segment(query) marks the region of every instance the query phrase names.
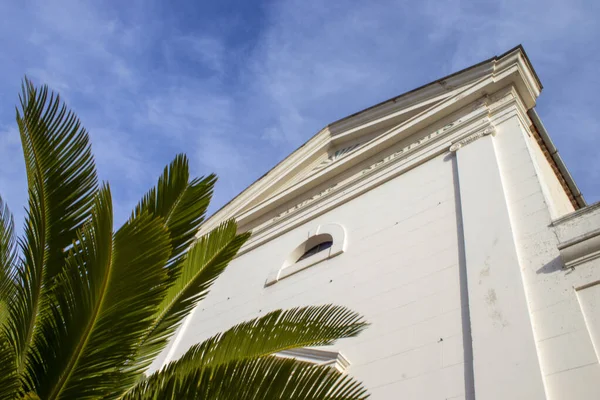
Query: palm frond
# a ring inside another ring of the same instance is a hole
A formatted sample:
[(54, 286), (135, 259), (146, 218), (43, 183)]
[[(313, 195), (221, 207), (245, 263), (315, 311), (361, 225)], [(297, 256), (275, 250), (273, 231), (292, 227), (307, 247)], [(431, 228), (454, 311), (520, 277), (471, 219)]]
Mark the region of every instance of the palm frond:
[(15, 364), (16, 360), (14, 349), (10, 344), (5, 328), (5, 324), (9, 315), (8, 303), (11, 299), (15, 289), (14, 280), (16, 253), (16, 246), (14, 232), (14, 224), (12, 214), (0, 196), (0, 399), (7, 399), (15, 397), (16, 392), (20, 386)]
[(7, 305), (13, 291), (14, 285), (15, 262), (17, 258), (16, 249), (16, 242), (14, 232), (14, 221), (11, 213), (7, 205), (0, 195), (0, 327), (4, 326), (4, 322), (8, 314), (8, 310)]
[(57, 277), (52, 299), (47, 305), (49, 312), (42, 321), (40, 328), (41, 334), (36, 337), (35, 345), (36, 351), (30, 354), (25, 389), (29, 391), (36, 391), (47, 396), (51, 390), (51, 386), (57, 382), (62, 370), (73, 357), (86, 338), (86, 332), (93, 323), (93, 313), (98, 311), (98, 306), (104, 293), (104, 286), (110, 272), (112, 248), (112, 205), (109, 187), (104, 187), (97, 193), (90, 222), (81, 228), (66, 260), (66, 269)]
[(62, 103), (58, 94), (52, 93), (46, 86), (36, 89), (30, 81), (25, 78), (20, 98), (21, 110), (17, 110), (17, 120), (24, 151), (29, 188), (39, 193), (39, 200), (44, 219), (46, 254), (45, 266), (48, 280), (60, 273), (64, 263), (65, 249), (71, 245), (77, 230), (90, 217), (90, 211), (98, 185), (94, 162), (88, 135), (75, 114)]
[(236, 234), (237, 225), (233, 219), (223, 223), (208, 234), (200, 238), (191, 248), (182, 264), (181, 270), (175, 282), (169, 289), (165, 298), (161, 303), (152, 326), (147, 333), (140, 349), (138, 362), (147, 366), (152, 360), (164, 347), (185, 316), (189, 314), (196, 304), (206, 296), (211, 285), (223, 271), (249, 237), (250, 233)]
[(44, 247), (45, 234), (39, 231), (44, 228), (43, 214), (41, 210), (38, 192), (29, 190), (29, 207), (27, 211), (24, 230), (24, 239), (19, 241), (19, 246), (22, 252), (23, 261), (17, 265), (15, 273), (15, 283), (13, 296), (8, 305), (8, 318), (6, 322), (6, 334), (15, 356), (15, 364), (20, 374), (24, 368), (24, 362), (36, 328), (39, 323), (39, 312), (42, 306), (47, 290), (43, 283), (45, 274), (43, 263), (45, 254)]
[(109, 188), (105, 187), (99, 193), (96, 199), (91, 221), (82, 228), (67, 260), (67, 267), (58, 280), (53, 292), (56, 300), (50, 307), (51, 313), (44, 322), (42, 332), (35, 344), (36, 352), (29, 360), (28, 368), (31, 379), (26, 388), (39, 394), (43, 399), (70, 398), (100, 398), (119, 391), (133, 382), (133, 375), (140, 372), (131, 368), (128, 375), (123, 370), (135, 354), (139, 340), (147, 330), (158, 305), (164, 296), (168, 277), (164, 266), (171, 252), (169, 235), (161, 219), (144, 213), (129, 221), (112, 236), (112, 208)]
[(0, 332), (0, 399), (13, 399), (17, 397), (18, 390), (20, 389), (20, 383), (16, 368), (15, 362), (16, 358), (14, 354), (14, 350), (8, 341), (4, 331)]
[(293, 400), (324, 400), (360, 400), (368, 398), (365, 388), (357, 381), (327, 366), (316, 366), (290, 359), (280, 359), (273, 357), (267, 357), (256, 359), (238, 361), (207, 368), (191, 368), (181, 373), (168, 368), (140, 383), (124, 398), (128, 400), (189, 399), (250, 400), (270, 399)]
[(172, 363), (174, 368), (187, 369), (193, 367), (222, 364), (238, 360), (258, 358), (292, 348), (330, 345), (339, 339), (357, 336), (368, 325), (360, 315), (341, 306), (326, 305), (295, 308), (284, 311), (280, 310), (274, 311), (263, 316), (237, 325), (222, 333), (216, 335), (190, 348), (183, 357)]
[(62, 272), (66, 250), (75, 238), (77, 230), (89, 217), (92, 204), (97, 188), (97, 177), (88, 136), (75, 115), (62, 104), (58, 95), (50, 92), (46, 86), (36, 89), (30, 81), (25, 78), (20, 97), (20, 108), (16, 112), (25, 160), (28, 182), (29, 202), (23, 240), (20, 244), (23, 254), (23, 262), (16, 271), (19, 289), (15, 293), (15, 298), (10, 307), (9, 341), (14, 348), (20, 371), (42, 316), (41, 310), (56, 276)]
[(168, 265), (171, 269), (171, 274), (174, 278), (178, 272), (178, 267), (187, 250), (193, 241), (198, 230), (203, 221), (213, 193), (216, 176), (212, 174), (203, 178), (197, 178), (189, 181), (189, 162), (185, 154), (180, 154), (165, 168), (163, 174), (159, 177), (157, 185), (148, 191), (133, 211), (132, 218), (144, 212), (148, 212), (152, 215), (159, 216), (163, 219), (171, 235), (171, 245), (173, 249)]
[(299, 308), (288, 311), (276, 311), (237, 326), (194, 347), (182, 358), (147, 378), (142, 375), (152, 360), (165, 346), (182, 321), (207, 294), (209, 289), (249, 237), (250, 233), (237, 234), (236, 221), (227, 221), (196, 241), (197, 231), (204, 219), (216, 180), (215, 175), (190, 180), (188, 158), (180, 154), (166, 167), (156, 186), (144, 196), (125, 225), (114, 233), (111, 192), (107, 184), (99, 188), (88, 136), (78, 119), (46, 86), (37, 88), (25, 77), (16, 114), (26, 166), (29, 199), (22, 238), (16, 244), (11, 214), (0, 197), (0, 398), (43, 399), (75, 398), (80, 399), (116, 398), (281, 399), (363, 399), (367, 397), (361, 384), (333, 369), (269, 356), (276, 352), (296, 347), (332, 344), (337, 339), (357, 335), (366, 325), (360, 316), (342, 307), (328, 306)]

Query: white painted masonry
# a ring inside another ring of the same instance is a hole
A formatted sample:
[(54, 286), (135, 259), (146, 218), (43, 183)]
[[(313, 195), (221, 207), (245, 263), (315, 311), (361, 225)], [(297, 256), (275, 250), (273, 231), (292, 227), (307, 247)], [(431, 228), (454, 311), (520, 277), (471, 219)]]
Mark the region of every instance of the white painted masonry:
[[(204, 224), (201, 235), (227, 218), (236, 217), (242, 230), (252, 230), (253, 236), (214, 285), (211, 292), (187, 320), (152, 368), (156, 369), (183, 354), (193, 344), (242, 321), (279, 308), (328, 303), (345, 305), (363, 314), (372, 325), (357, 338), (343, 340), (326, 349), (301, 349), (280, 355), (330, 364), (362, 381), (375, 399), (569, 399), (600, 399), (600, 204), (586, 206), (533, 111), (542, 87), (521, 46), (504, 54), (331, 124), (216, 213)], [(320, 241), (333, 239), (333, 247), (296, 263), (300, 255)]]

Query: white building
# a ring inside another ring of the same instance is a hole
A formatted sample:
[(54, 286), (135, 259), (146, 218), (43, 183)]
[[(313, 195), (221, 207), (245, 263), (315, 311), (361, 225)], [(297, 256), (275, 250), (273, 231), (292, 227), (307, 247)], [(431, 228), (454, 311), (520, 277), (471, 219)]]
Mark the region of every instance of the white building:
[[(362, 313), (372, 325), (356, 338), (343, 340), (325, 351), (299, 351), (291, 355), (322, 362), (330, 361), (364, 383), (374, 399), (600, 399), (600, 204), (587, 206), (533, 109), (542, 87), (522, 47), (518, 48), (328, 125), (214, 215), (203, 227), (205, 233), (227, 218), (236, 217), (242, 230), (252, 230), (253, 236), (217, 282), (209, 295), (188, 319), (159, 361), (163, 363), (182, 355), (189, 346), (231, 326), (274, 309), (313, 304), (336, 303)], [(304, 257), (305, 252), (320, 244), (323, 250)]]

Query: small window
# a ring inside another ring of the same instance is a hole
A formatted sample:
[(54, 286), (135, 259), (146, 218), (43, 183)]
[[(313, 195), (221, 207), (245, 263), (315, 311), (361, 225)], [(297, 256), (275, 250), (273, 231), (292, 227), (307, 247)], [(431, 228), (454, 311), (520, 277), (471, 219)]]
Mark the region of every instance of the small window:
[(332, 258), (344, 252), (346, 243), (346, 237), (344, 228), (340, 225), (336, 224), (319, 225), (315, 230), (308, 232), (308, 238), (289, 253), (283, 263), (278, 268), (271, 270), (265, 282), (265, 286), (270, 286), (285, 278), (321, 262)]
[(331, 241), (326, 241), (318, 244), (314, 246), (304, 253), (296, 262), (302, 261), (303, 260), (311, 256), (324, 250), (328, 249), (333, 245), (333, 241), (329, 240)]

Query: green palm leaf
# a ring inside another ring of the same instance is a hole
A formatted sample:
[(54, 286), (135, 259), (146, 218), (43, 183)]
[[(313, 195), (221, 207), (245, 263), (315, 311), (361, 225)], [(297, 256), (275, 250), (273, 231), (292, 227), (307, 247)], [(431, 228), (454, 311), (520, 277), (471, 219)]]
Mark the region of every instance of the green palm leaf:
[(138, 362), (147, 366), (164, 347), (185, 316), (208, 294), (208, 289), (235, 256), (240, 248), (249, 237), (250, 233), (236, 234), (237, 225), (233, 219), (223, 223), (208, 234), (201, 237), (190, 249), (182, 265), (180, 273), (174, 283), (169, 289), (165, 298), (161, 303), (152, 326), (148, 331), (140, 349)]
[(358, 400), (368, 398), (366, 391), (359, 382), (329, 367), (312, 365), (289, 359), (279, 359), (274, 356), (249, 360), (243, 360), (206, 368), (192, 368), (182, 372), (176, 372), (168, 368), (138, 385), (124, 398), (128, 400), (179, 399), (260, 400), (264, 399), (299, 400), (317, 399), (342, 400)]
[(89, 217), (89, 213), (97, 187), (97, 178), (88, 135), (75, 114), (61, 102), (59, 95), (50, 92), (46, 86), (36, 89), (30, 81), (25, 79), (22, 93), (20, 97), (21, 110), (17, 110), (17, 120), (24, 151), (29, 188), (39, 193), (39, 200), (44, 219), (45, 234), (47, 279), (50, 280), (60, 272), (63, 264), (65, 248), (70, 246), (77, 230)]
[(19, 383), (18, 376), (15, 369), (15, 357), (14, 350), (10, 344), (7, 337), (4, 325), (8, 317), (8, 304), (14, 292), (14, 281), (15, 261), (17, 260), (13, 218), (8, 207), (0, 196), (0, 399), (5, 399), (12, 398), (19, 387)]
[(360, 316), (342, 307), (328, 306), (298, 308), (287, 311), (276, 311), (239, 325), (194, 347), (181, 359), (147, 378), (142, 375), (152, 360), (164, 347), (182, 321), (207, 294), (209, 289), (249, 237), (250, 233), (237, 234), (237, 224), (231, 219), (196, 241), (196, 234), (205, 217), (216, 179), (214, 175), (190, 180), (188, 159), (183, 155), (177, 156), (165, 169), (156, 186), (144, 196), (125, 225), (114, 232), (110, 189), (106, 186), (99, 188), (88, 136), (77, 119), (47, 87), (37, 89), (25, 78), (17, 118), (25, 158), (29, 199), (23, 237), (16, 244), (11, 214), (0, 197), (0, 399), (198, 398), (241, 399), (366, 399), (365, 391), (360, 384), (332, 369), (269, 356), (274, 353), (291, 348), (332, 344), (336, 339), (357, 335), (366, 325)]
[(164, 266), (171, 252), (169, 235), (161, 219), (141, 214), (124, 225), (113, 237), (112, 230), (112, 209), (109, 190), (106, 186), (97, 196), (91, 222), (83, 227), (67, 261), (67, 267), (54, 291), (57, 300), (50, 306), (52, 313), (43, 326), (42, 334), (36, 344), (37, 352), (31, 359), (29, 366), (33, 379), (27, 389), (34, 390), (44, 399), (69, 398), (85, 399), (103, 397), (121, 390), (129, 384), (137, 371), (131, 370), (129, 375), (124, 375), (123, 368), (131, 361), (141, 337), (148, 328), (157, 307), (165, 293), (168, 276)]
[(16, 244), (14, 232), (14, 221), (11, 212), (6, 204), (0, 195), (0, 327), (3, 326), (8, 313), (7, 304), (13, 289), (14, 280), (15, 262), (17, 258), (16, 251)]
[(20, 388), (19, 376), (18, 376), (16, 368), (14, 351), (4, 332), (0, 332), (0, 399), (14, 399)]
[(173, 368), (186, 369), (200, 366), (217, 365), (239, 360), (257, 358), (293, 348), (315, 346), (331, 345), (338, 339), (357, 336), (367, 325), (360, 315), (341, 306), (324, 305), (296, 308), (285, 311), (279, 310), (271, 312), (261, 317), (236, 325), (228, 330), (191, 347), (182, 358), (172, 363)]
[(15, 292), (15, 300), (10, 306), (9, 340), (14, 348), (19, 370), (23, 369), (23, 361), (35, 335), (50, 288), (55, 277), (61, 272), (64, 265), (65, 249), (70, 246), (77, 230), (89, 217), (89, 212), (97, 187), (96, 172), (87, 134), (74, 114), (61, 103), (59, 96), (49, 92), (47, 86), (37, 89), (25, 78), (20, 99), (21, 110), (17, 110), (17, 120), (23, 148), (28, 181), (29, 203), (22, 247), (23, 253), (23, 264), (16, 270), (19, 289)]
[(212, 174), (204, 178), (197, 178), (190, 181), (189, 168), (189, 161), (185, 155), (180, 154), (165, 168), (163, 173), (159, 178), (157, 185), (147, 192), (134, 210), (132, 218), (144, 212), (148, 212), (152, 215), (159, 216), (163, 219), (171, 235), (171, 243), (173, 250), (168, 264), (172, 269), (171, 275), (175, 278), (179, 270), (179, 265), (203, 221), (213, 193), (216, 176)]

